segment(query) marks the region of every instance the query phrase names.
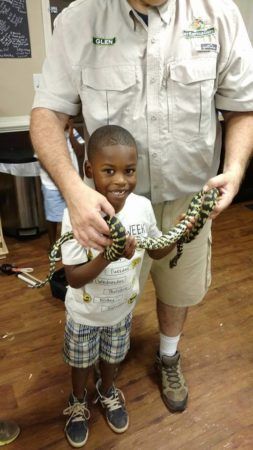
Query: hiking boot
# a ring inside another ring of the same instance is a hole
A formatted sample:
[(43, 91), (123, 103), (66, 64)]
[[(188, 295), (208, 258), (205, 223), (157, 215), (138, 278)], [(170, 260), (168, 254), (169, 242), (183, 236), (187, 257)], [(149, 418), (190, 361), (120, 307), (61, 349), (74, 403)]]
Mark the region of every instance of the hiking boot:
[(113, 385), (107, 392), (106, 397), (100, 393), (101, 380), (100, 378), (96, 384), (96, 387), (98, 395), (94, 402), (95, 404), (99, 401), (103, 408), (105, 408), (107, 422), (110, 427), (114, 432), (118, 433), (122, 433), (128, 429), (129, 423), (129, 419), (128, 414), (125, 407), (125, 399), (122, 391), (117, 388)]
[(163, 355), (161, 359), (158, 353), (157, 354), (155, 364), (156, 369), (159, 372), (162, 389), (162, 397), (168, 409), (172, 412), (183, 411), (186, 407), (188, 396), (188, 389), (183, 375), (181, 370), (180, 363), (180, 354), (178, 350), (174, 356), (169, 356)]
[(0, 446), (3, 446), (8, 444), (14, 441), (18, 436), (20, 432), (19, 426), (15, 423), (16, 422), (3, 420), (4, 421), (0, 421)]
[(79, 401), (71, 394), (69, 398), (69, 405), (63, 412), (64, 415), (68, 415), (70, 416), (66, 423), (65, 428), (65, 432), (67, 439), (72, 446), (76, 448), (82, 447), (86, 442), (88, 438), (88, 421), (90, 417), (90, 413), (87, 407), (87, 403), (85, 399), (86, 392), (82, 402)]

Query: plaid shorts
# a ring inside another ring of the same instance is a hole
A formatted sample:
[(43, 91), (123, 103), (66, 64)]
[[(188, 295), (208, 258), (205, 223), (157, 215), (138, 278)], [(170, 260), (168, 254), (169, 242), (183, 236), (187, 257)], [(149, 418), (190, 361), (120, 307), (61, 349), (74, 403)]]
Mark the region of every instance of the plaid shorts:
[(64, 340), (63, 355), (65, 362), (74, 367), (82, 368), (86, 368), (93, 365), (97, 360), (102, 359), (111, 364), (116, 364), (124, 360), (130, 346), (130, 333), (131, 329), (132, 313), (129, 313), (122, 321), (115, 325), (111, 326), (93, 326), (78, 324), (72, 320), (68, 313), (66, 316), (66, 320)]

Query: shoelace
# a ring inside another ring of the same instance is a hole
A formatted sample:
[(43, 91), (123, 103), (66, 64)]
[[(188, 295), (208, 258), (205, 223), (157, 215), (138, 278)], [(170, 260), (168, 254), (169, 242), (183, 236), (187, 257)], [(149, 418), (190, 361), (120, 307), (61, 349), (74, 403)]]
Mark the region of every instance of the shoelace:
[(178, 373), (178, 366), (176, 365), (174, 366), (168, 367), (164, 367), (163, 365), (163, 369), (166, 374), (169, 385), (171, 388), (178, 389), (181, 387), (181, 382), (180, 377)]
[(97, 402), (99, 399), (102, 404), (102, 405), (106, 406), (110, 412), (116, 410), (120, 408), (122, 408), (122, 402), (120, 399), (120, 395), (121, 391), (119, 389), (115, 388), (111, 396), (109, 397), (105, 397), (99, 393), (99, 394), (95, 400), (94, 403), (98, 403)]
[(79, 421), (83, 421), (84, 419), (88, 420), (90, 417), (90, 412), (86, 406), (86, 404), (84, 403), (74, 403), (74, 404), (67, 407), (63, 412), (64, 415), (70, 415), (70, 416), (66, 424), (66, 426), (68, 425), (69, 421), (73, 419), (73, 421), (77, 422)]

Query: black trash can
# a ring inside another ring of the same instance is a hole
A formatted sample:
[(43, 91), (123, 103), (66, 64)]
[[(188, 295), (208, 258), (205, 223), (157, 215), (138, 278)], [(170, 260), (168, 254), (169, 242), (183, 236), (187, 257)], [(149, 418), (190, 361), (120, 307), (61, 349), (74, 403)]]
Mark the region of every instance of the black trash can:
[(37, 160), (34, 156), (28, 132), (19, 132), (17, 133), (6, 133), (0, 134), (0, 211), (3, 230), (6, 235), (13, 236), (19, 238), (27, 238), (36, 237), (46, 230), (45, 219), (39, 172), (39, 164)]

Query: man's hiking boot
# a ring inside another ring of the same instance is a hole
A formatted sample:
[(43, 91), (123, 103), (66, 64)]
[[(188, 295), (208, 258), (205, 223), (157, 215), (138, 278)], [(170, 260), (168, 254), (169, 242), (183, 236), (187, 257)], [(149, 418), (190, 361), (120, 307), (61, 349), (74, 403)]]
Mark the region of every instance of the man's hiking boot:
[(161, 384), (162, 392), (162, 397), (168, 409), (172, 412), (176, 412), (183, 411), (186, 407), (188, 396), (188, 389), (183, 375), (181, 370), (180, 363), (180, 353), (176, 352), (175, 356), (168, 356), (164, 355), (161, 359), (158, 352), (156, 356), (155, 366), (159, 374)]

